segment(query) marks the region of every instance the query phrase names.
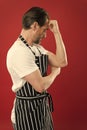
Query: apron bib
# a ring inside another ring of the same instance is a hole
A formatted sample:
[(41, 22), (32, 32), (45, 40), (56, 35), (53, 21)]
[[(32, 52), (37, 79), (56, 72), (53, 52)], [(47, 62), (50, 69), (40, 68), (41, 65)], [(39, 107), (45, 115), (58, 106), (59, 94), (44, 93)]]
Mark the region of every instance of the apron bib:
[[(22, 87), (21, 89), (16, 92), (16, 98), (15, 109), (16, 125), (16, 130), (53, 130), (53, 123), (51, 113), (53, 109), (53, 104), (51, 95), (45, 91), (42, 93), (37, 92), (27, 81)], [(28, 46), (31, 50), (35, 57), (35, 62), (36, 64), (39, 68), (42, 76), (46, 76), (46, 74), (48, 63), (48, 56), (45, 54), (41, 54), (40, 50), (37, 48), (40, 54), (40, 56), (35, 56), (35, 54), (32, 50), (28, 45), (27, 43), (22, 36), (18, 37), (27, 45), (25, 46)]]

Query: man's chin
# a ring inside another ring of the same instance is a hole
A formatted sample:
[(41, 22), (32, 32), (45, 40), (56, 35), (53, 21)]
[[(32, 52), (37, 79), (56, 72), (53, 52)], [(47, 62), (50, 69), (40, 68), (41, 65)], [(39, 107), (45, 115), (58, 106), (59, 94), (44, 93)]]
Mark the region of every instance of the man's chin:
[(36, 44), (41, 44), (41, 40), (34, 42)]
[(39, 44), (41, 43), (34, 42), (34, 44)]

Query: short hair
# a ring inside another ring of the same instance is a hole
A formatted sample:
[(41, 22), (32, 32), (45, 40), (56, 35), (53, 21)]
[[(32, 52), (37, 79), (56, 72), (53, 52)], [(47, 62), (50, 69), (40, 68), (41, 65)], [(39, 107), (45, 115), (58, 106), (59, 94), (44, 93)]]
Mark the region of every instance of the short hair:
[(22, 27), (27, 30), (28, 29), (29, 29), (31, 25), (35, 22), (38, 22), (39, 26), (43, 26), (45, 23), (47, 18), (48, 20), (49, 18), (49, 16), (47, 12), (42, 8), (38, 7), (33, 7), (31, 8), (26, 12), (25, 13), (23, 16), (22, 21)]

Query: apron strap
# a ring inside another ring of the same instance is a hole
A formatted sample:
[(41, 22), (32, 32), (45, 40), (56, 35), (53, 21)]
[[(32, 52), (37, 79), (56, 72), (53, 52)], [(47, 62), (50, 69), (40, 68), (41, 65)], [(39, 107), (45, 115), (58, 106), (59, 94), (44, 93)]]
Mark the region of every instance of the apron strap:
[[(22, 35), (19, 36), (19, 37), (22, 42), (28, 47), (29, 47), (29, 48), (32, 52), (35, 56), (35, 53), (30, 47), (26, 40), (22, 37)], [(37, 50), (39, 51), (40, 55), (42, 55), (40, 50), (39, 50), (37, 46)]]

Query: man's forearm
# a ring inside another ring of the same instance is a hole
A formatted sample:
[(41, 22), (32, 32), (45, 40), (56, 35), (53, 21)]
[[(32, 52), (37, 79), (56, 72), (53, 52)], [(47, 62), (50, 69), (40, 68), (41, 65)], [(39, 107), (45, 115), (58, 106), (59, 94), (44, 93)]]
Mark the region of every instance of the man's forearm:
[(60, 61), (62, 65), (67, 65), (67, 56), (65, 46), (62, 39), (60, 32), (58, 31), (59, 32), (54, 33), (54, 35), (56, 43), (56, 54), (58, 61)]
[(60, 74), (60, 68), (57, 68), (53, 70), (48, 76), (44, 77), (43, 78), (43, 85), (44, 89), (42, 90), (47, 90), (51, 85), (54, 81), (56, 77)]
[(60, 33), (58, 24), (56, 20), (51, 20), (49, 25), (50, 29), (53, 33), (55, 38), (56, 44), (56, 55), (58, 63), (62, 63), (60, 65), (61, 67), (67, 65), (67, 58), (65, 46), (63, 42), (63, 41), (62, 37)]

